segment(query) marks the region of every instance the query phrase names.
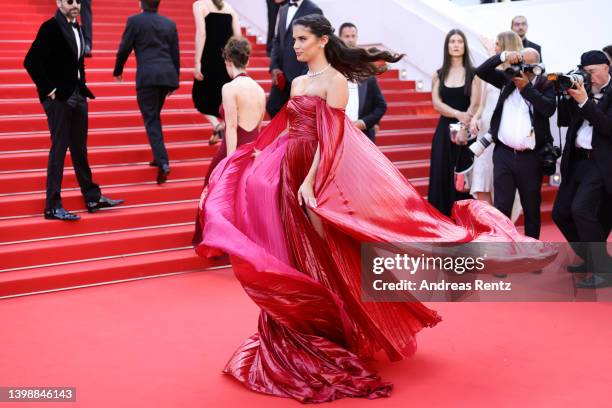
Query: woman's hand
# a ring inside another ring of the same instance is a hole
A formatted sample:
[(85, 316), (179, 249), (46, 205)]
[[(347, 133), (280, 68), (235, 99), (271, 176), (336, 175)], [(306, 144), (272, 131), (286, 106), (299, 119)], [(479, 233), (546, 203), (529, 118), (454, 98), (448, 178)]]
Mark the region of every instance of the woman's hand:
[(478, 135), (480, 133), (481, 129), (481, 119), (475, 116), (472, 119), (470, 122), (470, 130), (471, 134), (476, 135)]
[(255, 148), (254, 148), (251, 156), (254, 158), (257, 158), (261, 152), (261, 151)]
[(469, 114), (470, 113), (457, 111), (455, 114), (455, 118), (465, 125), (465, 126), (469, 126), (472, 118), (473, 117)]
[(199, 81), (201, 81), (204, 79), (203, 75), (201, 71), (201, 64), (196, 64), (194, 68), (194, 78)]
[(297, 194), (298, 202), (300, 206), (306, 204), (311, 207), (316, 208), (317, 206), (316, 199), (314, 195), (314, 188), (313, 183), (309, 179), (305, 179), (299, 189)]

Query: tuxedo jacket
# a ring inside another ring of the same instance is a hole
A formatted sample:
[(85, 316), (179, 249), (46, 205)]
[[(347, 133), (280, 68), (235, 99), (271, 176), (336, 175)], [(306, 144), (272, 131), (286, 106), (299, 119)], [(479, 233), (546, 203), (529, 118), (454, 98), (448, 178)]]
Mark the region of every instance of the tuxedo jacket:
[[(535, 86), (530, 82), (520, 93), (523, 98), (532, 106), (533, 118), (533, 123), (536, 139), (535, 151), (539, 150), (544, 144), (553, 142), (550, 126), (549, 118), (553, 116), (556, 110), (556, 94), (553, 84), (544, 77), (541, 76), (536, 79)], [(499, 99), (492, 115), (489, 133), (490, 133), (497, 144), (499, 142), (498, 134), (504, 107), (504, 103), (516, 88), (513, 82), (500, 70), (496, 69), (502, 63), (500, 55), (496, 55), (486, 61), (475, 70), (477, 76), (501, 90)]]
[(604, 90), (602, 98), (597, 104), (591, 97), (583, 107), (579, 108), (577, 103), (573, 99), (569, 100), (562, 98), (559, 107), (559, 125), (568, 127), (561, 165), (561, 173), (564, 179), (570, 176), (572, 171), (571, 164), (575, 159), (576, 148), (575, 144), (578, 132), (585, 119), (593, 126), (592, 145), (592, 158), (601, 174), (608, 194), (612, 194), (612, 83)]
[(372, 140), (374, 140), (375, 134), (374, 126), (379, 123), (386, 112), (387, 108), (387, 104), (381, 91), (375, 76), (373, 76), (358, 84), (359, 102), (359, 119), (364, 121), (366, 128), (363, 132)]
[(122, 74), (125, 63), (132, 51), (135, 51), (137, 62), (136, 89), (148, 87), (166, 87), (170, 89), (177, 89), (179, 85), (180, 66), (179, 43), (176, 25), (173, 21), (155, 12), (143, 11), (144, 12), (128, 17), (125, 30), (117, 54), (113, 76), (117, 76)]
[(67, 100), (77, 88), (83, 96), (94, 99), (93, 95), (86, 85), (84, 59), (84, 40), (82, 32), (79, 26), (79, 33), (81, 45), (79, 54), (73, 28), (63, 14), (58, 10), (55, 16), (42, 24), (24, 60), (24, 66), (36, 86), (40, 101), (44, 101), (55, 88), (55, 97), (61, 101)]
[(537, 50), (540, 55), (540, 60), (543, 61), (542, 55), (541, 46), (535, 43), (530, 41), (526, 38), (524, 38), (522, 42), (524, 48), (532, 48), (536, 50)]
[[(274, 69), (280, 69), (284, 74), (289, 84), (298, 76), (303, 75), (307, 72), (307, 64), (298, 61), (293, 46), (294, 43), (291, 23), (287, 28), (287, 23), (289, 4), (285, 4), (280, 8), (277, 20), (277, 29), (273, 40), (270, 61), (270, 72)], [(321, 9), (310, 0), (304, 0), (295, 15), (292, 21), (303, 16), (311, 14), (323, 14)]]

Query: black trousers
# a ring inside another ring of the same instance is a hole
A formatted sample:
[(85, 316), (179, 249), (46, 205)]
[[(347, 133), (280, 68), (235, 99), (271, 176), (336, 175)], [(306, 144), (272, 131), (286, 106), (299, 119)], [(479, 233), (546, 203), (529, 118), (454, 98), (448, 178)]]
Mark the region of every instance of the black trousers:
[(587, 262), (590, 267), (607, 261), (607, 255), (605, 245), (611, 230), (612, 222), (612, 198), (606, 193), (603, 177), (593, 160), (583, 159), (571, 164), (570, 175), (561, 184), (553, 209), (553, 220), (567, 240), (572, 246), (577, 255)]
[(47, 115), (48, 123), (51, 136), (51, 147), (48, 160), (46, 192), (46, 210), (62, 208), (61, 195), (61, 189), (66, 151), (70, 149), (72, 163), (82, 193), (86, 202), (94, 202), (99, 200), (101, 195), (99, 186), (93, 182), (92, 175), (87, 156), (88, 110), (88, 102), (76, 89), (72, 96), (66, 101), (52, 100), (48, 98), (42, 103)]
[(92, 19), (91, 0), (82, 0), (81, 11), (81, 16), (82, 28), (85, 45), (90, 47), (91, 50), (92, 46)]
[(494, 206), (510, 219), (517, 188), (524, 213), (525, 223), (525, 234), (530, 237), (538, 239), (540, 234), (541, 224), (541, 187), (543, 176), (539, 155), (535, 151), (515, 152), (500, 142), (495, 145), (493, 157), (494, 171)]
[(269, 115), (273, 118), (282, 108), (289, 99), (291, 87), (291, 83), (287, 83), (285, 89), (282, 91), (272, 85), (269, 97), (267, 102), (266, 109)]
[(146, 87), (137, 89), (137, 100), (141, 112), (154, 159), (156, 165), (160, 167), (169, 163), (168, 155), (163, 138), (161, 118), (161, 112), (167, 96), (171, 89), (167, 87)]

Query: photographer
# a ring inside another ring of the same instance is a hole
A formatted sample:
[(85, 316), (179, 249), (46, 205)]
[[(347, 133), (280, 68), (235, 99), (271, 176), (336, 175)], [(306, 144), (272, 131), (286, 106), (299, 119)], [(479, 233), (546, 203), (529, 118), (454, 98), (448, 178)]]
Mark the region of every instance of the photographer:
[[(556, 107), (555, 92), (552, 84), (539, 74), (543, 73), (538, 52), (530, 47), (519, 52), (507, 51), (492, 57), (476, 69), (476, 76), (502, 90), (491, 119), (490, 134), (496, 145), (493, 154), (494, 178), (494, 206), (510, 218), (517, 188), (525, 216), (525, 235), (539, 239), (541, 224), (541, 186), (544, 172), (551, 173), (550, 162), (554, 163), (556, 158), (551, 158), (552, 137), (548, 119), (555, 113)], [(507, 61), (511, 66), (503, 71), (495, 68)], [(548, 163), (547, 168), (542, 163)]]
[(559, 125), (568, 127), (566, 143), (561, 164), (562, 181), (553, 210), (553, 219), (575, 251), (585, 262), (567, 267), (569, 272), (593, 272), (592, 276), (580, 282), (578, 286), (584, 288), (597, 288), (612, 285), (612, 280), (609, 257), (606, 252), (605, 243), (610, 232), (610, 217), (612, 212), (609, 201), (612, 194), (612, 86), (610, 86), (610, 63), (606, 55), (601, 51), (590, 51), (582, 54), (578, 74), (568, 77), (573, 80), (572, 87), (566, 91), (570, 98), (562, 98), (559, 108)]

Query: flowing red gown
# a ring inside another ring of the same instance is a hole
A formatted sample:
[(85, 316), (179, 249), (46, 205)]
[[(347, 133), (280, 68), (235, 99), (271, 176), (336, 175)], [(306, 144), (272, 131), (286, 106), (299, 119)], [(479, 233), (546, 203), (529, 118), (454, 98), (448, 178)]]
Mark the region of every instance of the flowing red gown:
[[(221, 251), (229, 254), (235, 274), (247, 293), (261, 309), (258, 331), (238, 349), (223, 370), (250, 389), (263, 393), (293, 398), (302, 402), (325, 402), (344, 397), (385, 397), (391, 394), (392, 384), (383, 381), (363, 362), (372, 358), (375, 352), (383, 350), (392, 361), (411, 356), (416, 350), (415, 334), (425, 327), (432, 327), (441, 320), (437, 313), (415, 300), (408, 302), (363, 302), (360, 289), (360, 242), (467, 242), (471, 241), (534, 242), (531, 257), (526, 263), (533, 268), (550, 261), (554, 254), (535, 240), (520, 235), (509, 220), (496, 210), (482, 202), (471, 200), (455, 203), (454, 222), (429, 205), (395, 167), (345, 116), (344, 111), (330, 107), (323, 99), (315, 96), (295, 96), (261, 133), (256, 142), (244, 145), (217, 166), (200, 204), (204, 219), (203, 241), (195, 250), (202, 256), (213, 256)], [(297, 191), (311, 166), (318, 144), (321, 157), (314, 186), (318, 207), (313, 209), (324, 222), (325, 238), (318, 235), (297, 201)], [(263, 150), (256, 159), (252, 158), (253, 147)]]

